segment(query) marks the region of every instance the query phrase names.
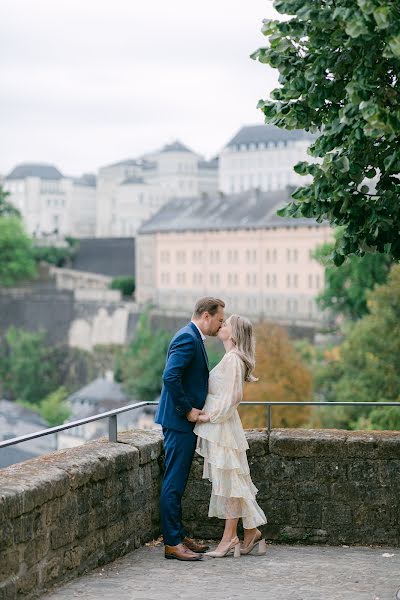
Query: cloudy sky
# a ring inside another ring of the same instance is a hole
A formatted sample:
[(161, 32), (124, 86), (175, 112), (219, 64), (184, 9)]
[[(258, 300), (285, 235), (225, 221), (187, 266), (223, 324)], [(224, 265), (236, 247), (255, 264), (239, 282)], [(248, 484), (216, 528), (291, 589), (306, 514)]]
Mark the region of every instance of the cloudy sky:
[(51, 162), (68, 176), (96, 170), (99, 166), (154, 150), (177, 138), (208, 158), (217, 153), (243, 124), (262, 123), (262, 113), (255, 108), (259, 98), (266, 97), (276, 83), (277, 74), (268, 67), (250, 59), (249, 54), (267, 41), (260, 32), (263, 18), (274, 16), (271, 0), (148, 0), (2, 0), (0, 12), (0, 174), (5, 174), (16, 164), (22, 162)]

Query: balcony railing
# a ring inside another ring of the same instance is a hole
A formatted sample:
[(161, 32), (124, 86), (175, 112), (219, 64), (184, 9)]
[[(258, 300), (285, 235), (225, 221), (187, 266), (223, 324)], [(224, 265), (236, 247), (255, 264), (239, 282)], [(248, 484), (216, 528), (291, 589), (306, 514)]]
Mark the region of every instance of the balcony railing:
[[(0, 449), (9, 446), (59, 432), (95, 421), (103, 419), (108, 419), (108, 433), (109, 441), (113, 442), (117, 442), (117, 436), (118, 424), (117, 419), (119, 414), (145, 406), (158, 405), (158, 401), (144, 401), (88, 417), (21, 436), (13, 438), (0, 442)], [(257, 401), (255, 402), (242, 402), (240, 406), (247, 405), (254, 406), (261, 405), (266, 407), (266, 417), (267, 431), (270, 432), (272, 428), (271, 424), (272, 420), (272, 408), (277, 405), (282, 406), (328, 406), (332, 407), (337, 406), (368, 406), (372, 407), (383, 406), (396, 406), (400, 408), (400, 402), (315, 402), (263, 401)]]

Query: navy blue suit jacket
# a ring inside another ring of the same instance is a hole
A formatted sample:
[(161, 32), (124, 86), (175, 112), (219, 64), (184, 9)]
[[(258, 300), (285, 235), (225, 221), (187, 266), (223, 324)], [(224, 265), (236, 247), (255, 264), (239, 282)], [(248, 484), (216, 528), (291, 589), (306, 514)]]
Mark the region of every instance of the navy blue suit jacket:
[(208, 390), (209, 368), (207, 354), (200, 333), (195, 325), (191, 322), (178, 331), (172, 339), (168, 349), (166, 363), (163, 375), (163, 385), (158, 408), (154, 421), (164, 427), (180, 431), (192, 431), (195, 424), (188, 421), (186, 415), (193, 407), (201, 410), (204, 406)]

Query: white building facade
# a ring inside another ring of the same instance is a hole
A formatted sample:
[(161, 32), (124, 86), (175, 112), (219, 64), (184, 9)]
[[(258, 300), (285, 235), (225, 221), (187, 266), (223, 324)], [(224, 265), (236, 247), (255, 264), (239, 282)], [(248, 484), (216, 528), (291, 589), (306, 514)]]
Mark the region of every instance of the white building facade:
[(170, 198), (183, 197), (194, 197), (207, 194), (215, 194), (218, 183), (218, 159), (207, 161), (177, 141), (164, 147), (159, 151), (140, 159), (131, 159), (101, 168), (98, 175), (97, 196), (97, 223), (96, 236), (101, 237), (114, 237), (135, 236), (138, 228), (160, 209)]
[(277, 216), (276, 211), (282, 204), (282, 197), (288, 198), (287, 192), (253, 193), (249, 192), (220, 198), (172, 201), (139, 230), (136, 242), (136, 272), (137, 278), (136, 297), (139, 305), (151, 304), (170, 312), (191, 311), (196, 299), (207, 294), (226, 299), (228, 312), (239, 312), (254, 318), (267, 318), (301, 324), (320, 323), (325, 317), (316, 305), (315, 298), (324, 286), (324, 269), (311, 255), (317, 246), (333, 238), (331, 227), (306, 219), (284, 219)]
[(21, 213), (27, 232), (39, 238), (50, 235), (63, 236), (68, 235), (76, 237), (92, 237), (95, 232), (96, 208), (96, 181), (94, 175), (85, 175), (78, 179), (65, 177), (54, 165), (25, 163), (17, 166), (4, 178), (4, 189), (10, 193), (9, 200)]
[(263, 191), (285, 189), (287, 185), (296, 186), (303, 185), (310, 180), (310, 176), (300, 176), (292, 168), (297, 162), (311, 160), (306, 151), (314, 137), (303, 131), (291, 130), (284, 130), (272, 125), (255, 125), (242, 127), (238, 132), (222, 150), (219, 159), (219, 190), (227, 194), (236, 193), (252, 189), (259, 189)]

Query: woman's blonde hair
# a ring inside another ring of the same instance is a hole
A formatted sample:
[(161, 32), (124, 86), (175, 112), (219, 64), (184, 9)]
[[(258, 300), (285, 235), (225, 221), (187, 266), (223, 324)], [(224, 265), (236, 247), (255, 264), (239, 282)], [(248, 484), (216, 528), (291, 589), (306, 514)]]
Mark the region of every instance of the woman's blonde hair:
[(243, 361), (245, 366), (245, 381), (253, 382), (258, 380), (251, 374), (255, 367), (255, 339), (251, 322), (246, 318), (236, 314), (232, 314), (229, 319), (232, 331), (231, 339), (235, 346), (234, 350), (240, 357)]

